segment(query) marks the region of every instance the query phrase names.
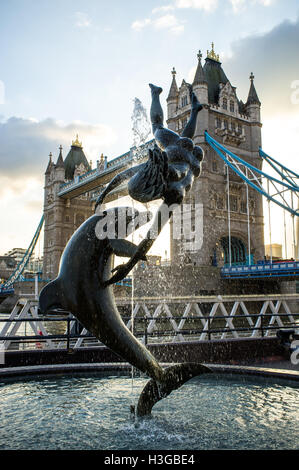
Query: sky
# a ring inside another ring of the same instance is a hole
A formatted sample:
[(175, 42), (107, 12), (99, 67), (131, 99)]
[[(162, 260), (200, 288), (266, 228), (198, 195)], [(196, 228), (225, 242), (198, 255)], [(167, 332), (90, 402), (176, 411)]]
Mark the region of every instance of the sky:
[[(76, 133), (83, 143), (85, 154), (94, 164), (102, 153), (112, 159), (128, 151), (133, 144), (132, 119), (134, 97), (138, 97), (148, 111), (150, 106), (149, 82), (163, 86), (164, 92), (161, 96), (164, 108), (171, 81), (171, 69), (176, 68), (178, 85), (184, 79), (192, 83), (197, 63), (197, 53), (201, 48), (204, 58), (213, 41), (225, 72), (237, 92), (239, 99), (246, 101), (249, 88), (249, 74), (254, 73), (257, 92), (262, 103), (263, 147), (266, 152), (295, 170), (299, 171), (299, 91), (299, 0), (131, 0), (38, 0), (0, 0), (0, 208), (1, 214), (0, 237), (0, 255), (14, 247), (28, 247), (42, 213), (44, 173), (50, 151), (57, 158), (60, 144), (65, 158)], [(272, 232), (272, 242), (281, 243), (283, 236), (279, 226)]]

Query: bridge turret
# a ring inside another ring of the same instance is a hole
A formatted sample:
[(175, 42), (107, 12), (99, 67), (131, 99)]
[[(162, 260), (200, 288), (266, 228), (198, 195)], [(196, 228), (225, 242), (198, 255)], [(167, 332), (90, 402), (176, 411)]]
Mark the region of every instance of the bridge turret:
[(167, 99), (167, 104), (168, 124), (169, 128), (175, 131), (175, 121), (172, 121), (172, 119), (175, 115), (178, 105), (178, 89), (176, 81), (176, 71), (174, 67), (173, 66), (172, 73), (172, 81), (171, 85)]
[(63, 199), (59, 195), (62, 183), (69, 179), (73, 179), (74, 175), (88, 171), (91, 167), (88, 162), (83, 151), (82, 144), (77, 137), (72, 143), (71, 149), (64, 161), (61, 146), (59, 148), (59, 152), (56, 164), (53, 163), (52, 153), (50, 154), (49, 161), (45, 175), (44, 202), (44, 214), (45, 218), (44, 233), (44, 243), (43, 276), (46, 279), (53, 279), (57, 274), (61, 255), (66, 244), (72, 234), (84, 220), (88, 218), (92, 212), (89, 195), (75, 197), (70, 200)]
[(81, 165), (85, 168), (86, 172), (91, 169), (83, 150), (82, 142), (80, 142), (77, 133), (76, 140), (72, 142), (71, 150), (69, 152), (64, 162), (65, 172), (65, 178), (68, 180), (72, 180), (74, 176), (75, 169)]
[(249, 78), (251, 83), (250, 82), (250, 87), (248, 97), (246, 104), (246, 108), (247, 112), (251, 118), (257, 122), (260, 122), (260, 113), (261, 103), (258, 97), (255, 87), (254, 82), (254, 78), (255, 78), (252, 72)]
[(198, 57), (198, 63), (197, 67), (192, 86), (193, 90), (201, 104), (208, 104), (208, 83), (201, 63), (202, 55), (201, 51), (199, 50), (197, 57)]
[(45, 173), (46, 178), (50, 176), (52, 169), (53, 171), (54, 165), (54, 164), (52, 160), (52, 152), (50, 152), (49, 157), (49, 159), (47, 167)]
[(65, 171), (63, 158), (62, 153), (62, 147), (60, 144), (59, 150), (59, 154), (55, 167), (55, 179), (60, 182), (64, 182), (65, 178)]
[(262, 145), (261, 136), (261, 126), (262, 128), (261, 119), (261, 103), (259, 99), (255, 88), (254, 81), (254, 76), (252, 71), (249, 78), (250, 80), (250, 87), (247, 101), (245, 105), (246, 112), (250, 118), (251, 122), (251, 141), (252, 151), (258, 153), (259, 149)]

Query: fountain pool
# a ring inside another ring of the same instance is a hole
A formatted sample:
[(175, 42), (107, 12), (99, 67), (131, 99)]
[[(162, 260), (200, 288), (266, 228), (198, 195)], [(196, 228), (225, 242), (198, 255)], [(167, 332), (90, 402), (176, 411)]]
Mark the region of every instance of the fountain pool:
[(190, 449), (194, 450), (211, 449), (299, 449), (299, 439), (298, 400), (299, 396), (298, 383), (262, 378), (221, 374), (207, 374), (193, 379), (165, 399), (155, 405), (151, 416), (134, 422), (130, 416), (129, 408), (133, 401), (137, 401), (140, 393), (147, 380), (144, 376), (135, 378), (133, 393), (130, 376), (90, 374), (68, 375), (43, 378), (37, 377), (24, 381), (0, 382), (0, 449), (100, 449), (105, 450)]

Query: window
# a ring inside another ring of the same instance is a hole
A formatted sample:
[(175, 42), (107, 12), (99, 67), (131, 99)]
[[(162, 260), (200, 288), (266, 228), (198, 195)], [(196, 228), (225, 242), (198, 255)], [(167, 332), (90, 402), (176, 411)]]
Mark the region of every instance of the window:
[(213, 160), (212, 163), (212, 171), (214, 172), (218, 172), (218, 162), (215, 160)]
[(188, 103), (188, 101), (187, 96), (183, 96), (181, 100), (181, 106), (183, 107), (187, 105)]
[(234, 133), (236, 130), (236, 126), (235, 122), (232, 122), (231, 124), (231, 128)]
[(237, 129), (238, 133), (241, 134), (242, 134), (242, 125), (240, 124), (238, 124)]
[(241, 213), (247, 213), (247, 202), (245, 201), (241, 201), (240, 210)]
[(223, 98), (223, 109), (227, 109), (227, 98)]
[(230, 195), (230, 211), (235, 212), (239, 211), (238, 210), (238, 201), (237, 196), (231, 195)]
[(249, 202), (249, 209), (251, 213), (253, 213), (255, 208), (255, 201), (252, 199), (250, 199)]
[(182, 121), (182, 128), (184, 128), (186, 126), (187, 122), (187, 118), (183, 118)]
[(223, 210), (224, 208), (224, 201), (223, 196), (218, 195), (217, 197), (216, 208), (220, 210)]
[(235, 109), (234, 105), (234, 101), (230, 100), (230, 112), (234, 112), (234, 107)]
[(221, 128), (221, 120), (218, 116), (216, 119), (216, 128)]
[(228, 129), (228, 121), (226, 120), (224, 120), (224, 129)]

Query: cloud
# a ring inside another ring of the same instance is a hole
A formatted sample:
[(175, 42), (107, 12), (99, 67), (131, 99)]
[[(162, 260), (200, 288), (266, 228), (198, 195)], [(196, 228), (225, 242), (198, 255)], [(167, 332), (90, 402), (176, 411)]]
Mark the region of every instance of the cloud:
[(253, 4), (258, 3), (264, 6), (269, 6), (273, 4), (277, 0), (252, 0), (252, 2)]
[[(220, 2), (217, 0), (174, 0), (174, 7), (181, 9), (189, 9), (189, 8), (202, 10), (206, 12), (214, 12), (221, 3), (221, 7), (224, 2)], [(232, 7), (234, 13), (238, 13), (248, 7), (258, 4), (265, 6), (269, 6), (273, 4), (276, 0), (228, 0)]]
[(172, 4), (168, 5), (167, 5), (159, 7), (154, 8), (152, 11), (153, 14), (169, 11), (171, 11), (175, 9), (174, 5), (170, 5)]
[(282, 113), (289, 113), (298, 117), (299, 107), (291, 98), (294, 91), (291, 86), (295, 80), (299, 80), (299, 70), (297, 58), (298, 54), (299, 18), (295, 21), (285, 20), (270, 31), (262, 35), (255, 35), (238, 40), (232, 44), (232, 54), (231, 58), (227, 60), (223, 66), (227, 75), (238, 88), (239, 97), (246, 100), (249, 88), (249, 82), (248, 78), (251, 71), (255, 73), (255, 86), (260, 99), (262, 103), (262, 114), (264, 117)]
[[(154, 8), (150, 17), (143, 19), (134, 21), (131, 26), (132, 29), (138, 32), (142, 31), (145, 28), (150, 26), (156, 29), (164, 29), (175, 34), (181, 34), (184, 30), (184, 24), (172, 13), (176, 10), (185, 9), (194, 9), (201, 10), (208, 13), (212, 13), (219, 7), (219, 0), (173, 0), (172, 4), (165, 5)], [(234, 13), (236, 14), (248, 7), (256, 4), (260, 4), (264, 6), (269, 6), (276, 0), (226, 0), (232, 7)]]
[[(32, 238), (42, 214), (43, 206), (43, 178), (21, 178), (17, 179), (4, 177), (0, 174), (0, 209), (2, 217), (0, 236), (1, 255), (14, 247), (20, 247), (27, 248)], [(42, 246), (42, 239), (39, 239), (37, 251)]]
[(257, 5), (261, 5), (265, 7), (268, 7), (272, 5), (276, 1), (274, 0), (229, 0), (232, 6), (233, 10), (233, 12), (237, 14), (244, 10), (248, 7)]
[(199, 9), (203, 10), (207, 12), (211, 12), (215, 10), (218, 6), (218, 0), (176, 0), (174, 5), (178, 8), (190, 8)]
[(0, 239), (1, 252), (3, 253), (14, 246), (28, 246), (42, 212), (44, 175), (48, 162), (50, 150), (53, 154), (55, 162), (59, 151), (59, 145), (63, 144), (63, 154), (65, 158), (76, 135), (78, 132), (80, 141), (83, 141), (84, 151), (88, 160), (99, 158), (100, 153), (110, 146), (116, 139), (114, 132), (110, 127), (99, 124), (92, 124), (80, 122), (74, 122), (67, 124), (49, 118), (42, 121), (13, 117), (5, 121), (0, 115), (0, 211), (3, 215), (1, 224)]
[(0, 175), (16, 178), (23, 176), (38, 176), (44, 173), (48, 160), (48, 156), (50, 151), (56, 156), (58, 152), (58, 148), (61, 143), (67, 153), (71, 143), (77, 133), (83, 142), (85, 152), (88, 159), (94, 159), (98, 156), (100, 149), (107, 147), (116, 140), (116, 136), (110, 127), (100, 124), (92, 124), (80, 122), (74, 122), (65, 124), (50, 118), (41, 121), (16, 117), (12, 117), (6, 121), (0, 120)]
[(75, 21), (75, 25), (80, 28), (87, 28), (91, 26), (91, 21), (87, 14), (82, 12), (76, 12), (75, 15), (76, 20)]
[(143, 20), (137, 20), (132, 23), (131, 28), (136, 31), (140, 31), (147, 26), (151, 24), (151, 19), (147, 18)]
[[(181, 34), (184, 30), (184, 24), (178, 20), (176, 16), (172, 14), (168, 13), (161, 16), (156, 17), (152, 18), (147, 18), (143, 20), (137, 20), (131, 24), (132, 29), (138, 32), (142, 31), (146, 27), (151, 26), (159, 30), (166, 30), (174, 34)], [(156, 8), (152, 11), (153, 15), (170, 10), (169, 6), (163, 7)]]
[(184, 25), (180, 23), (176, 17), (172, 14), (167, 14), (158, 18), (154, 21), (154, 25), (156, 29), (167, 29), (172, 32), (175, 33), (179, 33), (183, 31), (184, 29)]
[(232, 4), (233, 12), (235, 13), (239, 13), (246, 5), (246, 0), (230, 0), (231, 6)]

